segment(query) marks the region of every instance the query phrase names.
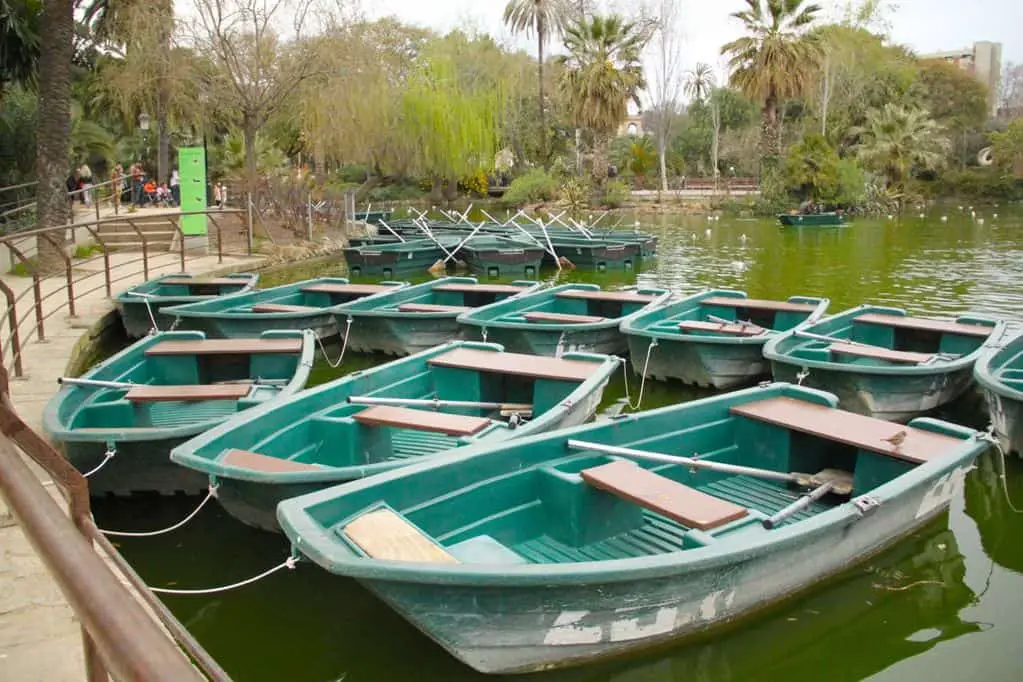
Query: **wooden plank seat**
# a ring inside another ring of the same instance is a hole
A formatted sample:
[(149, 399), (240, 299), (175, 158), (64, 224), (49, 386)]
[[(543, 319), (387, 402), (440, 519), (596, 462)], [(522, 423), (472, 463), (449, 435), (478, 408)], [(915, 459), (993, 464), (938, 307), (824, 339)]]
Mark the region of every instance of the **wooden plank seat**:
[(246, 278), (233, 278), (225, 277), (204, 279), (198, 278), (179, 277), (160, 280), (161, 285), (205, 286), (222, 286), (233, 285), (244, 286), (250, 283), (250, 280)]
[(528, 322), (533, 322), (544, 323), (548, 322), (559, 323), (573, 323), (577, 324), (602, 322), (606, 320), (604, 317), (574, 314), (554, 313), (535, 311), (537, 312), (526, 312), (521, 316)]
[(321, 293), (336, 294), (358, 296), (365, 296), (391, 290), (399, 285), (367, 284), (346, 284), (318, 283), (303, 287), (300, 291), (312, 293)]
[(870, 313), (854, 317), (855, 322), (913, 330), (973, 336), (987, 338), (992, 332), (994, 327), (927, 318)]
[(473, 435), (481, 431), (493, 422), (486, 418), (412, 409), (403, 407), (378, 405), (369, 407), (353, 415), (353, 419), (358, 423), (369, 426), (386, 426), (416, 430), (442, 433), (451, 436), (464, 436)]
[(883, 360), (903, 364), (918, 364), (930, 361), (935, 357), (933, 354), (895, 350), (877, 346), (846, 343), (832, 343), (826, 348), (832, 353)]
[(303, 313), (322, 312), (322, 308), (311, 306), (283, 304), (269, 303), (259, 303), (251, 306), (251, 312), (256, 313)]
[(714, 306), (738, 308), (753, 310), (795, 312), (813, 312), (817, 306), (809, 303), (794, 303), (786, 301), (780, 301), (721, 296), (712, 296), (699, 301), (704, 306)]
[(601, 369), (601, 363), (506, 352), (497, 352), (467, 348), (457, 348), (428, 360), (428, 365), (535, 378), (580, 382), (585, 380)]
[(303, 471), (321, 470), (323, 467), (313, 464), (309, 464), (265, 455), (249, 451), (237, 449), (228, 449), (218, 461), (223, 464), (251, 470), (269, 473), (281, 473)]
[(166, 340), (158, 342), (145, 351), (146, 356), (186, 355), (261, 354), (281, 353), (296, 354), (302, 351), (303, 342), (302, 338), (258, 338), (256, 339), (214, 339), (192, 340)]
[(124, 397), (127, 401), (134, 402), (194, 401), (221, 400), (237, 400), (247, 396), (251, 388), (251, 383), (236, 383), (232, 384), (169, 385), (137, 385), (128, 390)]
[(757, 325), (734, 323), (730, 324), (702, 321), (686, 320), (679, 323), (679, 328), (683, 331), (689, 331), (712, 332), (723, 334), (741, 336), (757, 336), (766, 332), (766, 329)]
[(447, 284), (441, 284), (434, 287), (434, 291), (450, 292), (473, 293), (506, 294), (515, 294), (524, 290), (529, 287), (516, 285), (502, 284), (484, 284), (462, 283), (451, 283)]
[(690, 528), (710, 530), (748, 515), (748, 509), (713, 496), (643, 468), (631, 461), (619, 460), (610, 463), (582, 470), (579, 474), (585, 482), (594, 487), (622, 498), (676, 521)]
[(633, 291), (607, 291), (583, 289), (568, 289), (555, 294), (556, 298), (608, 301), (628, 303), (648, 303), (656, 300), (657, 296), (646, 294), (640, 294)]
[[(820, 405), (813, 404), (788, 397), (776, 397), (731, 407), (731, 413), (853, 446), (873, 452), (898, 458), (917, 464), (939, 457), (956, 448), (962, 443), (961, 439)], [(906, 434), (902, 444), (896, 446), (884, 440), (896, 436), (900, 431)]]
[(359, 516), (344, 527), (344, 534), (368, 556), (375, 559), (398, 561), (449, 563), (459, 563), (445, 549), (433, 541), (399, 515), (387, 508), (380, 508)]
[(399, 304), (397, 308), (399, 312), (446, 313), (458, 313), (470, 310), (472, 308), (465, 306), (458, 306), (431, 304), (409, 303)]

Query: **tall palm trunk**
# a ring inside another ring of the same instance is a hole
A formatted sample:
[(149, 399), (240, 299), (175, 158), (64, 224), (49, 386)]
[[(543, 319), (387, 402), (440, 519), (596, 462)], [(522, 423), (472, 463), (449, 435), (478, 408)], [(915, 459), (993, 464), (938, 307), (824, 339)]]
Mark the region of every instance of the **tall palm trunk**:
[[(36, 166), (37, 192), (37, 228), (42, 229), (64, 224), (69, 220), (71, 212), (68, 203), (65, 182), (68, 175), (71, 127), (71, 67), (74, 23), (73, 0), (45, 0), (43, 7), (42, 25), (46, 27), (47, 38), (42, 41), (39, 62)], [(62, 253), (46, 239), (39, 237), (37, 241), (39, 266), (44, 273), (59, 269), (63, 265)]]
[(156, 12), (157, 30), (159, 31), (156, 82), (156, 118), (158, 135), (157, 182), (168, 182), (170, 173), (169, 162), (169, 124), (168, 120), (170, 95), (171, 34), (173, 27), (173, 6), (170, 1), (161, 0)]
[(606, 184), (608, 177), (609, 159), (608, 161), (609, 135), (605, 133), (594, 131), (593, 155), (592, 166), (592, 174), (595, 184), (602, 187)]
[(766, 98), (763, 110), (763, 119), (761, 135), (761, 144), (763, 148), (764, 159), (772, 165), (776, 165), (780, 156), (780, 136), (781, 132), (779, 123), (777, 97), (773, 93)]
[(539, 105), (539, 119), (540, 125), (542, 162), (545, 169), (548, 163), (548, 133), (546, 123), (545, 108), (544, 85), (544, 45), (546, 37), (546, 32), (544, 22), (537, 20), (538, 49), (538, 83)]

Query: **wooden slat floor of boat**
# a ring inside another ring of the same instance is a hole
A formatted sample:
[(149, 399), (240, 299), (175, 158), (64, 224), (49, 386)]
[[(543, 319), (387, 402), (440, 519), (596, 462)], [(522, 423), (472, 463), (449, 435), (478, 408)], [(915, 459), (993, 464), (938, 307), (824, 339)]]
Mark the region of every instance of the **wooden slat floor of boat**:
[(452, 283), (447, 284), (442, 284), (432, 287), (434, 291), (458, 292), (467, 293), (513, 294), (523, 291), (528, 287), (515, 285), (501, 284), (492, 284)]
[(816, 304), (800, 303), (794, 303), (786, 301), (780, 301), (721, 296), (713, 296), (701, 300), (700, 304), (704, 306), (715, 306), (773, 311), (802, 312), (813, 312), (816, 308)]
[(627, 303), (648, 303), (654, 301), (658, 296), (650, 294), (640, 294), (633, 291), (606, 291), (583, 289), (567, 289), (569, 290), (560, 291), (555, 294), (556, 298), (579, 299), (586, 300), (609, 301)]
[(895, 363), (906, 364), (917, 364), (925, 362), (933, 358), (934, 354), (895, 350), (883, 347), (844, 343), (833, 343), (826, 347), (831, 353), (883, 360)]
[(146, 356), (169, 355), (212, 355), (235, 354), (262, 354), (279, 353), (296, 354), (302, 352), (303, 338), (255, 338), (253, 339), (213, 339), (191, 340), (164, 340), (157, 343), (144, 351)]
[(306, 292), (351, 295), (370, 295), (386, 291), (390, 291), (398, 285), (368, 284), (343, 284), (319, 283), (302, 287), (301, 291)]
[(992, 332), (994, 328), (982, 325), (961, 323), (952, 321), (908, 316), (889, 315), (873, 313), (869, 313), (855, 317), (855, 322), (900, 328), (922, 331), (927, 331), (980, 337), (987, 338)]
[[(798, 499), (799, 492), (774, 485), (766, 480), (745, 476), (731, 476), (718, 479), (711, 483), (695, 487), (702, 491), (724, 500), (759, 511), (769, 516), (774, 514)], [(826, 500), (814, 502), (807, 508), (790, 517), (790, 522), (809, 518), (832, 507)]]
[(394, 429), (391, 436), (392, 452), (386, 461), (394, 461), (415, 458), (432, 455), (455, 447), (459, 444), (457, 438), (438, 433), (434, 433), (402, 429)]
[(429, 365), (486, 372), (490, 372), (529, 377), (582, 382), (601, 369), (601, 363), (506, 352), (496, 352), (467, 348), (456, 348), (446, 353), (433, 357), (427, 361)]
[(153, 427), (163, 428), (185, 426), (212, 419), (223, 418), (237, 414), (236, 402), (230, 401), (204, 401), (206, 402), (182, 403), (151, 403), (148, 409), (149, 421)]

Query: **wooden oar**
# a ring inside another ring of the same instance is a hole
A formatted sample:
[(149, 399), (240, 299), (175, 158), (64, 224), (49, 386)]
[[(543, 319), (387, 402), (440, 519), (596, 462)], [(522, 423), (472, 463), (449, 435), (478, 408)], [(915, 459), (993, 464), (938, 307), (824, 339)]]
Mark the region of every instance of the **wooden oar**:
[(57, 384), (75, 386), (86, 388), (102, 388), (119, 390), (122, 389), (127, 390), (139, 385), (131, 382), (123, 382), (89, 379), (65, 377), (58, 377)]
[(444, 408), (474, 408), (492, 410), (500, 410), (504, 413), (513, 413), (520, 414), (533, 412), (533, 406), (529, 404), (476, 401), (443, 400), (435, 399), (389, 398), (384, 397), (350, 396), (346, 401), (352, 404), (373, 405), (418, 406), (432, 407), (437, 409)]

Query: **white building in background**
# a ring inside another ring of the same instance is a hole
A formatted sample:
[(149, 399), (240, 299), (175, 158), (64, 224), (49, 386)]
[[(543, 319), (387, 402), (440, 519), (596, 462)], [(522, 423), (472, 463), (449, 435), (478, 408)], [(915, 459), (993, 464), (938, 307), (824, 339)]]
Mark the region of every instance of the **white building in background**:
[(988, 41), (975, 42), (972, 47), (952, 51), (920, 55), (921, 60), (941, 60), (955, 64), (972, 75), (979, 81), (987, 87), (990, 94), (991, 110), (992, 117), (997, 113), (997, 98), (1001, 77), (1002, 51), (1002, 44)]

